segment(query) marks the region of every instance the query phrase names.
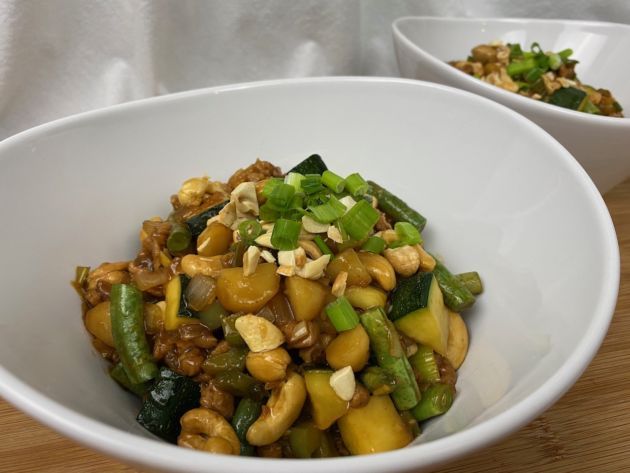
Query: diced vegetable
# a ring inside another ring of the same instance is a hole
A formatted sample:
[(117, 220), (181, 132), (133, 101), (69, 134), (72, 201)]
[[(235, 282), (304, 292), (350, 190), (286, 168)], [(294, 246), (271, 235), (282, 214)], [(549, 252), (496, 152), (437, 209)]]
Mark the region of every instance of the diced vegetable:
[(447, 350), (448, 332), (449, 328), (448, 324), (449, 320), (447, 311), (444, 305), (443, 296), (437, 281), (432, 273), (418, 273), (409, 278), (399, 281), (398, 285), (392, 293), (390, 317), (395, 320), (396, 327), (403, 333), (416, 341), (427, 345), (439, 353), (445, 355)]
[(460, 315), (449, 310), (449, 333), (446, 357), (450, 362), (454, 369), (459, 369), (463, 362), (468, 351), (468, 331), (464, 321)]
[(457, 280), (461, 283), (475, 296), (481, 294), (483, 291), (483, 285), (480, 276), (475, 270), (474, 272), (469, 272), (463, 273), (456, 275)]
[(373, 181), (368, 181), (371, 188), (371, 192), (378, 202), (378, 207), (395, 221), (409, 222), (421, 232), (426, 224), (426, 218), (416, 211), (412, 209), (402, 200)]
[(420, 398), (420, 392), (411, 367), (400, 342), (399, 336), (393, 324), (385, 315), (382, 309), (376, 308), (361, 314), (361, 322), (369, 336), (371, 349), (375, 355), (379, 366), (389, 372), (396, 379), (397, 385), (392, 395), (393, 400), (400, 411), (410, 409), (417, 404)]
[(433, 272), (443, 294), (444, 302), (448, 308), (456, 312), (461, 312), (475, 303), (475, 296), (467, 289), (466, 285), (461, 282), (440, 262), (436, 258), (436, 265)]
[(549, 103), (565, 108), (577, 111), (587, 94), (583, 91), (574, 87), (559, 88), (549, 99)]
[(159, 376), (146, 397), (137, 418), (138, 422), (146, 429), (155, 435), (174, 444), (181, 430), (179, 419), (187, 411), (199, 405), (200, 393), (199, 385), (189, 378), (175, 373), (167, 368), (161, 368)]
[(395, 389), (396, 385), (396, 378), (389, 372), (381, 367), (371, 366), (364, 370), (361, 375), (361, 380), (367, 389), (374, 395), (383, 395), (392, 393)]
[(221, 372), (212, 379), (216, 387), (236, 396), (244, 398), (251, 398), (259, 401), (263, 396), (264, 390), (263, 385), (252, 377), (236, 369)]
[(344, 215), (346, 208), (336, 197), (332, 196), (324, 203), (319, 205), (313, 205), (309, 206), (309, 210), (316, 221), (323, 223), (331, 223)]
[(432, 348), (424, 345), (419, 345), (416, 353), (409, 358), (410, 363), (415, 373), (418, 380), (423, 383), (438, 383), (440, 380), (440, 373), (435, 354)]
[(337, 299), (326, 306), (325, 310), (328, 317), (337, 331), (341, 331), (350, 330), (356, 327), (359, 323), (359, 318), (356, 312), (346, 298), (342, 296)]
[(85, 324), (86, 328), (91, 334), (102, 342), (111, 347), (114, 347), (114, 341), (112, 333), (112, 325), (110, 313), (110, 301), (104, 301), (87, 311), (85, 315)]
[(276, 248), (280, 250), (291, 250), (296, 249), (301, 227), (301, 223), (297, 221), (284, 219), (278, 219), (275, 223), (271, 238), (271, 244)]
[(291, 427), (289, 434), (289, 443), (293, 456), (297, 458), (311, 458), (319, 448), (323, 438), (323, 433), (310, 422), (303, 422)]
[(231, 424), (233, 427), (240, 441), (241, 451), (241, 456), (254, 456), (256, 450), (246, 441), (246, 434), (248, 429), (260, 415), (262, 407), (262, 402), (248, 398), (242, 398), (239, 403), (232, 418)]
[(216, 291), (218, 300), (224, 308), (231, 312), (255, 313), (261, 309), (279, 290), (280, 286), (280, 277), (276, 272), (277, 266), (272, 263), (264, 263), (258, 265), (254, 274), (245, 277), (243, 273), (243, 268), (229, 268), (223, 270), (217, 280), (217, 284)]
[(110, 312), (111, 316), (113, 340), (122, 365), (131, 383), (138, 384), (151, 380), (157, 376), (158, 371), (145, 336), (143, 316), (143, 302), (141, 292), (133, 286), (126, 284), (113, 284), (110, 294)]
[(353, 307), (365, 310), (376, 307), (384, 308), (387, 301), (387, 294), (379, 288), (372, 286), (367, 286), (363, 287), (359, 286), (351, 286), (346, 288), (344, 295)]
[(229, 201), (225, 201), (221, 203), (209, 208), (194, 216), (186, 220), (185, 224), (186, 223), (191, 234), (191, 238), (196, 240), (199, 236), (207, 227), (207, 221), (211, 218), (217, 216), (221, 210), (226, 206)]
[(231, 229), (220, 223), (215, 221), (205, 228), (199, 236), (197, 240), (197, 253), (202, 256), (211, 256), (222, 255), (227, 253), (232, 242), (233, 237), (233, 233)]
[(372, 279), (365, 267), (354, 250), (350, 248), (336, 255), (336, 256), (328, 265), (326, 269), (326, 274), (329, 279), (334, 280), (340, 272), (344, 271), (348, 274), (347, 281), (347, 286), (365, 286), (369, 285)]
[(248, 351), (245, 347), (232, 346), (228, 351), (216, 354), (211, 354), (207, 357), (202, 366), (204, 372), (210, 375), (216, 375), (231, 370), (242, 371), (245, 366), (245, 361)]
[(285, 279), (285, 293), (291, 305), (292, 310), (296, 320), (301, 321), (303, 320), (308, 321), (318, 317), (323, 309), (330, 292), (327, 287), (316, 281), (302, 278), (298, 276), (293, 276)]
[(346, 177), (345, 182), (345, 188), (347, 192), (351, 195), (355, 197), (361, 197), (367, 193), (369, 186), (359, 173), (353, 173)]
[(313, 154), (292, 168), (289, 172), (296, 172), (304, 175), (309, 174), (320, 174), (324, 173), (327, 169), (326, 165), (322, 159), (318, 154)]
[(354, 372), (359, 372), (366, 365), (369, 358), (369, 346), (370, 340), (363, 326), (359, 324), (351, 330), (344, 331), (338, 334), (328, 345), (325, 350), (327, 363), (334, 369), (338, 370), (350, 365)]
[(381, 237), (371, 236), (366, 241), (361, 248), (361, 250), (377, 254), (380, 254), (385, 249), (386, 245), (385, 241)]
[(327, 170), (322, 173), (322, 184), (334, 192), (339, 193), (343, 191), (345, 184), (344, 179), (339, 176), (331, 171)]
[(113, 379), (120, 385), (127, 390), (140, 397), (144, 395), (147, 389), (147, 384), (145, 383), (136, 384), (131, 382), (122, 364), (120, 362), (111, 369), (109, 373), (112, 379)]
[(168, 250), (172, 253), (180, 252), (188, 248), (191, 242), (192, 235), (187, 225), (181, 223), (173, 222), (171, 225), (171, 229), (169, 235), (167, 239), (167, 246)]
[(393, 242), (389, 247), (393, 248), (399, 247), (407, 245), (414, 245), (422, 243), (422, 239), (418, 230), (411, 224), (407, 222), (395, 222), (395, 231), (397, 235), (397, 240)]
[(421, 401), (411, 411), (413, 415), (419, 422), (444, 413), (449, 410), (452, 405), (455, 393), (452, 385), (444, 384), (435, 384), (430, 386), (423, 392)]
[(228, 344), (234, 347), (242, 347), (246, 346), (245, 342), (239, 333), (236, 329), (235, 324), (238, 317), (240, 317), (240, 314), (234, 314), (230, 315), (221, 317), (221, 324), (223, 332), (224, 339), (228, 342)]
[(371, 396), (367, 405), (357, 409), (350, 408), (348, 413), (338, 420), (338, 425), (344, 443), (352, 455), (368, 454), (388, 451), (404, 447), (413, 440), (411, 433), (397, 411), (388, 395)]
[(309, 370), (304, 373), (304, 378), (308, 395), (311, 402), (313, 419), (315, 426), (322, 430), (326, 429), (331, 426), (334, 422), (346, 413), (349, 407), (349, 403), (339, 398), (330, 385), (330, 378), (333, 372), (329, 370)]
[(356, 241), (361, 241), (367, 237), (379, 218), (379, 214), (377, 210), (372, 207), (366, 200), (360, 200), (341, 217), (339, 221), (340, 224), (350, 237)]

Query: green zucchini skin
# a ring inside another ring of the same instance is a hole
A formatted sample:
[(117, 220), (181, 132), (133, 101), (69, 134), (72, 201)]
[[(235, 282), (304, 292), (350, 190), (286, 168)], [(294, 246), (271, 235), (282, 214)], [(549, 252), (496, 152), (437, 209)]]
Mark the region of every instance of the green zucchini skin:
[(195, 242), (198, 237), (203, 231), (207, 226), (207, 220), (218, 215), (221, 210), (225, 207), (229, 201), (225, 201), (205, 210), (200, 213), (189, 218), (185, 222), (190, 232), (192, 241)]
[(423, 273), (419, 272), (407, 278), (400, 279), (391, 294), (391, 301), (388, 315), (391, 320), (396, 320), (418, 309), (427, 307), (429, 299), (429, 295), (433, 274), (431, 273)]
[(110, 294), (110, 311), (114, 344), (123, 367), (131, 383), (140, 384), (156, 377), (159, 369), (153, 359), (144, 331), (143, 308), (143, 300), (141, 292), (133, 286), (128, 284), (113, 284)]
[(292, 172), (299, 173), (303, 175), (310, 174), (317, 174), (321, 175), (324, 171), (328, 170), (327, 166), (322, 159), (318, 154), (313, 154), (292, 168), (287, 172)]
[(378, 204), (378, 208), (384, 212), (396, 222), (402, 221), (412, 223), (421, 233), (427, 222), (426, 218), (416, 211), (408, 206), (404, 201), (373, 181), (368, 181), (371, 190), (370, 194), (377, 198)]
[(587, 93), (574, 87), (568, 87), (566, 88), (561, 88), (554, 93), (549, 99), (549, 103), (554, 105), (573, 110), (578, 110)]
[(255, 448), (247, 442), (246, 435), (249, 428), (258, 418), (260, 416), (262, 409), (262, 402), (248, 398), (242, 398), (239, 402), (232, 419), (231, 423), (241, 443), (241, 456), (254, 456), (255, 452)]
[(396, 389), (390, 394), (398, 410), (407, 410), (413, 408), (419, 401), (421, 397), (419, 388), (415, 379), (413, 371), (401, 345), (398, 333), (391, 321), (385, 315), (381, 308), (373, 308), (361, 314), (361, 322), (369, 336), (371, 349), (376, 356), (378, 365), (392, 375), (396, 380)]
[(436, 265), (433, 271), (440, 288), (444, 296), (444, 302), (447, 307), (453, 311), (458, 313), (468, 308), (473, 305), (476, 299), (469, 289), (440, 262), (436, 258)]
[(137, 422), (150, 432), (159, 437), (171, 443), (176, 443), (177, 438), (181, 431), (180, 419), (183, 414), (189, 410), (199, 406), (200, 396), (200, 389), (199, 385), (187, 377), (175, 373), (164, 366), (160, 371), (158, 378), (148, 393), (137, 417)]

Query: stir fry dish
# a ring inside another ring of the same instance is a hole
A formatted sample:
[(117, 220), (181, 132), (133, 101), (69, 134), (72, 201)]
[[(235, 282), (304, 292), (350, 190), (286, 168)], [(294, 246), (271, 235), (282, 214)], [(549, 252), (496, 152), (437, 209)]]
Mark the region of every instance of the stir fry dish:
[(500, 41), (476, 46), (471, 51), (471, 55), (465, 60), (448, 62), (454, 67), (485, 82), (524, 96), (565, 108), (586, 113), (611, 117), (623, 117), (623, 109), (608, 89), (597, 89), (580, 81), (577, 77), (575, 68), (579, 61), (571, 58), (573, 52), (570, 48), (557, 52), (543, 52), (538, 43), (533, 43), (529, 51), (523, 51), (520, 44), (505, 44)]
[(226, 183), (210, 181), (207, 177), (189, 178), (171, 198), (173, 210), (166, 219), (153, 217), (141, 223), (139, 252), (133, 261), (104, 263), (94, 269), (79, 267), (73, 284), (82, 297), (84, 323), (99, 354), (111, 363), (109, 375), (125, 389), (139, 397), (138, 423), (156, 436), (180, 446), (214, 453), (281, 458), (315, 458), (380, 452), (405, 447), (420, 433), (419, 423), (448, 411), (455, 397), (457, 372), (468, 351), (468, 330), (460, 313), (472, 305), (483, 286), (476, 271), (454, 275), (424, 247), (421, 234), (427, 220), (383, 187), (355, 173), (343, 178), (328, 169), (319, 155), (311, 155), (284, 175), (277, 166), (260, 160), (234, 174)]

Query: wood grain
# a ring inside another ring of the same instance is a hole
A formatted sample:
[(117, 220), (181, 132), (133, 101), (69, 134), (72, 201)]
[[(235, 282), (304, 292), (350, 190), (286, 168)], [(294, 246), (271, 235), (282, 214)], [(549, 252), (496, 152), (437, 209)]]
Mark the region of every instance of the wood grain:
[[(630, 345), (630, 179), (606, 194), (605, 199), (614, 221), (621, 250), (621, 285), (616, 312), (608, 334), (596, 358), (574, 387), (553, 407), (529, 425), (499, 444), (449, 465), (440, 473), (522, 473), (565, 473), (581, 471), (610, 472), (630, 471)], [(0, 400), (0, 472), (20, 473), (25, 472), (133, 472), (138, 471), (84, 448), (44, 427)]]

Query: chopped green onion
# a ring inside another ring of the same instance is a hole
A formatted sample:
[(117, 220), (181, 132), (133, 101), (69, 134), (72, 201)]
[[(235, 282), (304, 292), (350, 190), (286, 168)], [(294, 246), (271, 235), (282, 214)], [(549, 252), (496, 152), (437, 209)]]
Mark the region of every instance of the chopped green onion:
[(284, 183), (290, 185), (295, 188), (295, 192), (301, 192), (302, 190), (301, 186), (301, 182), (304, 178), (305, 177), (301, 174), (296, 172), (290, 172), (286, 175)]
[(296, 191), (295, 187), (291, 185), (284, 183), (280, 183), (275, 187), (268, 198), (268, 203), (271, 208), (275, 210), (283, 210), (289, 208)]
[(367, 192), (369, 187), (367, 182), (363, 179), (359, 173), (354, 173), (346, 177), (345, 182), (345, 189), (353, 196), (358, 197), (363, 196)]
[(413, 245), (422, 243), (422, 239), (420, 234), (416, 227), (411, 224), (407, 222), (396, 222), (394, 228), (398, 237), (397, 239), (392, 246), (393, 247), (409, 245)]
[(323, 190), (323, 187), (321, 181), (321, 175), (306, 175), (304, 179), (301, 181), (301, 185), (303, 192), (307, 195), (312, 195), (317, 193)]
[(320, 250), (325, 255), (333, 255), (333, 253), (320, 235), (316, 235), (313, 240)]
[(245, 220), (238, 225), (238, 231), (243, 241), (250, 242), (254, 240), (263, 232), (261, 224), (256, 220)]
[(512, 77), (529, 72), (533, 68), (537, 67), (537, 61), (533, 58), (529, 58), (524, 60), (511, 62), (506, 69), (508, 74)]
[(335, 196), (330, 196), (329, 200), (324, 204), (313, 206), (309, 206), (309, 209), (312, 213), (314, 219), (322, 223), (330, 223), (339, 218), (346, 212), (346, 208)]
[(326, 169), (322, 175), (322, 184), (327, 187), (331, 190), (336, 193), (340, 193), (344, 188), (345, 183), (343, 178), (332, 172)]
[(273, 230), (271, 238), (271, 243), (273, 247), (282, 250), (291, 250), (296, 249), (301, 227), (301, 223), (297, 221), (280, 218), (276, 221)]
[(448, 384), (432, 384), (422, 393), (422, 397), (420, 401), (411, 411), (416, 420), (421, 421), (428, 419), (435, 416), (443, 414), (450, 409), (453, 402), (454, 394), (454, 388)]
[(550, 58), (546, 54), (542, 53), (535, 55), (535, 60), (538, 68), (539, 68), (545, 71), (549, 70), (550, 66)]
[(516, 43), (517, 44), (507, 44), (510, 49), (510, 59), (523, 56), (523, 52), (521, 48), (520, 44)]
[(340, 219), (340, 224), (352, 239), (359, 241), (367, 237), (379, 218), (379, 212), (375, 209), (365, 200), (361, 200), (344, 214)]
[(271, 222), (276, 220), (281, 216), (278, 210), (274, 209), (268, 205), (268, 202), (259, 207), (259, 216), (262, 221), (266, 221)]
[(382, 253), (386, 246), (385, 240), (379, 237), (371, 236), (366, 241), (361, 248), (361, 250), (369, 252), (378, 254)]
[(555, 53), (550, 53), (549, 55), (548, 53), (549, 61), (549, 68), (553, 70), (557, 70), (562, 64), (562, 59), (559, 54)]
[(191, 233), (187, 225), (182, 223), (172, 223), (169, 235), (166, 244), (169, 251), (174, 252), (179, 252), (185, 250), (190, 245), (192, 237)]
[(282, 178), (277, 178), (273, 177), (275, 178), (271, 178), (266, 182), (264, 187), (262, 191), (262, 194), (265, 198), (269, 198), (271, 194), (277, 185), (281, 184), (284, 182)]
[(526, 73), (524, 78), (527, 83), (531, 84), (537, 81), (543, 75), (545, 71), (542, 69), (537, 67), (530, 70), (530, 71)]
[(569, 57), (573, 54), (573, 51), (570, 47), (559, 52), (558, 55), (563, 60), (561, 61), (566, 62)]
[(532, 42), (531, 49), (530, 47), (532, 53), (537, 54), (543, 53), (542, 49), (539, 44), (538, 42), (534, 42), (533, 44)]
[(342, 296), (337, 299), (326, 306), (325, 311), (328, 317), (335, 328), (339, 332), (354, 329), (359, 323), (359, 318), (356, 312), (348, 300)]

